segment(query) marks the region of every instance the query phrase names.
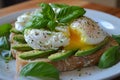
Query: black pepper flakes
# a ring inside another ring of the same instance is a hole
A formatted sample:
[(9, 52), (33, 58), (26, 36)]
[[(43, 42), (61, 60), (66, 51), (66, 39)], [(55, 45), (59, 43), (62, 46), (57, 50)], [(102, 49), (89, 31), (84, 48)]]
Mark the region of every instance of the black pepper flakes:
[(78, 71), (82, 70), (80, 69), (76, 70)]
[(90, 72), (89, 75), (92, 75)]
[(51, 35), (51, 33), (47, 33), (47, 35)]
[(51, 44), (51, 49), (53, 47)]
[(39, 43), (39, 44), (43, 44), (40, 40)]
[(36, 32), (35, 34), (36, 36), (40, 34)]
[(97, 32), (97, 34), (100, 34), (100, 32)]
[(46, 38), (46, 35), (44, 35), (44, 38)]
[(80, 72), (78, 76), (79, 76), (80, 78), (81, 74)]
[(60, 42), (63, 43), (62, 39)]

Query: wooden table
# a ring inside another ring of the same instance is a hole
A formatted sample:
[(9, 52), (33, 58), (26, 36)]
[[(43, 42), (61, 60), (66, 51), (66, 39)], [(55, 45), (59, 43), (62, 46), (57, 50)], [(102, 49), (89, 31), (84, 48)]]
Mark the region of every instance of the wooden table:
[[(0, 9), (0, 17), (3, 16), (4, 16), (11, 13), (25, 9), (34, 8), (38, 7), (38, 5), (37, 4), (41, 2), (44, 2), (51, 3), (49, 2), (53, 3), (51, 2), (58, 3), (65, 3), (71, 5), (83, 6), (81, 7), (92, 9), (101, 11), (111, 14), (120, 18), (120, 9), (116, 8), (108, 7), (96, 4), (84, 1), (80, 0), (32, 0), (30, 1), (29, 1), (22, 3), (12, 6), (6, 8)], [(120, 77), (115, 78), (117, 79), (113, 79), (116, 80), (120, 80)]]
[(49, 2), (53, 3), (51, 2), (58, 3), (65, 3), (70, 5), (74, 5), (81, 6), (86, 8), (93, 9), (105, 12), (111, 14), (115, 16), (120, 17), (120, 9), (116, 8), (108, 7), (96, 4), (88, 2), (81, 0), (32, 0), (30, 1), (29, 1), (19, 4), (12, 6), (6, 8), (0, 9), (0, 16), (3, 16), (11, 13), (25, 9), (34, 8), (38, 7), (38, 5), (37, 4), (41, 2), (44, 2), (51, 3)]

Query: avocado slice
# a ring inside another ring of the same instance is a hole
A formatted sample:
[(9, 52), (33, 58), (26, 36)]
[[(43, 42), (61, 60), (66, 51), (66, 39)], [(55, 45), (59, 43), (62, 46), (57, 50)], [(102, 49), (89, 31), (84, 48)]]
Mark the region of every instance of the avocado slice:
[(63, 52), (59, 52), (51, 55), (47, 58), (50, 59), (52, 61), (56, 61), (64, 59), (74, 54), (78, 49), (74, 50), (71, 50)]
[(27, 44), (17, 44), (19, 45), (15, 45), (11, 48), (19, 51), (27, 51), (34, 50)]
[(20, 43), (26, 43), (26, 42), (23, 35), (19, 34), (17, 36), (16, 34), (13, 38), (13, 40), (14, 40)]
[(13, 28), (9, 31), (16, 34), (21, 34), (23, 33), (19, 31), (14, 28)]
[(99, 50), (107, 43), (108, 39), (105, 39), (105, 40), (95, 47), (91, 49), (85, 50), (78, 50), (75, 54), (75, 56), (84, 56), (89, 55)]
[(48, 56), (48, 55), (53, 53), (57, 51), (55, 50), (49, 50), (45, 51), (33, 50), (34, 51), (23, 52), (23, 53), (19, 55), (19, 57), (26, 60), (27, 59), (32, 59), (44, 57)]

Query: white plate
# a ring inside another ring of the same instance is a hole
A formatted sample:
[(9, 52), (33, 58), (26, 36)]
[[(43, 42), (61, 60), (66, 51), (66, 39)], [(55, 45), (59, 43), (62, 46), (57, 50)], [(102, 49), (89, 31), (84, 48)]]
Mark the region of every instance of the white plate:
[[(92, 67), (84, 68), (79, 71), (76, 70), (67, 72), (61, 73), (61, 80), (96, 80), (105, 79), (112, 78), (118, 75), (120, 75), (120, 63), (117, 64), (112, 67), (105, 69), (100, 69), (97, 67), (96, 66)], [(87, 11), (86, 16), (87, 16), (97, 21), (97, 23), (98, 21), (100, 26), (101, 24), (101, 26), (104, 30), (110, 34), (120, 34), (120, 19), (114, 16), (98, 11), (87, 9), (86, 9)], [(10, 62), (6, 64), (3, 59), (0, 58), (0, 80), (13, 80), (15, 75), (15, 60), (11, 61)], [(0, 18), (0, 24), (7, 23), (9, 23), (15, 21), (18, 16), (25, 12), (32, 11), (34, 10), (32, 9), (27, 9), (29, 10), (25, 10), (21, 11), (11, 14), (8, 15)]]

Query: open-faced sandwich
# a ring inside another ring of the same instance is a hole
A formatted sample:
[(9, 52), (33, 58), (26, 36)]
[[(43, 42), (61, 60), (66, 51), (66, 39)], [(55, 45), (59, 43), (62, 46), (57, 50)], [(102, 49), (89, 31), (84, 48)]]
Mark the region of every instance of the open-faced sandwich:
[[(59, 70), (60, 72), (64, 71), (68, 71), (80, 68), (94, 65), (98, 65), (101, 68), (106, 68), (111, 66), (117, 63), (120, 59), (120, 47), (117, 41), (120, 42), (118, 39), (120, 38), (116, 36), (112, 36), (117, 40), (115, 40), (100, 28), (100, 26), (93, 20), (84, 15), (86, 12), (83, 8), (76, 6), (71, 6), (63, 4), (52, 4), (40, 3), (40, 8), (35, 10), (35, 11), (25, 13), (18, 17), (14, 27), (11, 30), (10, 38), (12, 55), (16, 58), (16, 66), (18, 75), (26, 77), (29, 76), (37, 77), (38, 78), (43, 78), (40, 80), (59, 80), (59, 76), (55, 74), (59, 74)], [(45, 76), (46, 74), (50, 75), (45, 78)], [(45, 68), (46, 72), (43, 71)]]

